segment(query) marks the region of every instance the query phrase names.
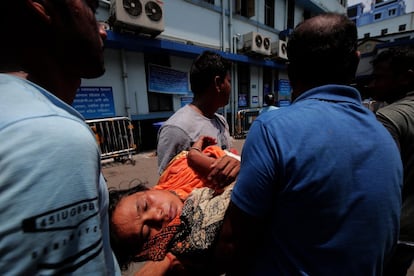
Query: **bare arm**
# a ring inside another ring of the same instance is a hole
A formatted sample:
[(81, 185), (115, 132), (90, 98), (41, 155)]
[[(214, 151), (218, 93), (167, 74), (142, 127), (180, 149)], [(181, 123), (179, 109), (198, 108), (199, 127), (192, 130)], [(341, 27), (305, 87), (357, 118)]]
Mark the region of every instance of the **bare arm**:
[(190, 149), (187, 157), (187, 161), (190, 167), (202, 176), (206, 178), (214, 184), (214, 188), (220, 189), (228, 185), (233, 182), (236, 178), (239, 172), (240, 168), (240, 161), (230, 156), (225, 156), (215, 159), (217, 158), (210, 157), (204, 154), (202, 151), (206, 146), (216, 144), (216, 142), (214, 138), (206, 136), (201, 136), (199, 140), (196, 141)]
[(214, 138), (206, 136), (201, 136), (192, 146), (189, 151), (187, 157), (187, 161), (189, 166), (196, 172), (206, 179), (211, 170), (211, 166), (216, 159), (207, 155), (202, 152), (206, 146), (217, 144)]
[(135, 272), (134, 276), (162, 276), (166, 274), (169, 269), (170, 263), (170, 262), (167, 257), (164, 260), (156, 262), (154, 261), (148, 261), (141, 267), (139, 271)]
[(168, 275), (176, 273), (180, 274), (179, 271), (183, 271), (183, 268), (180, 262), (173, 254), (169, 253), (168, 253), (162, 261), (148, 261), (141, 267), (139, 271), (135, 272), (134, 276), (161, 276)]

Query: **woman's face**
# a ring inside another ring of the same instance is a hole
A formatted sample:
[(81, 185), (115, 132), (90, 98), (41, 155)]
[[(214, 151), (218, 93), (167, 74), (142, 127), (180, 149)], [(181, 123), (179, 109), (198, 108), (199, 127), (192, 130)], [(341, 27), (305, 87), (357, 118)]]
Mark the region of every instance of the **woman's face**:
[(147, 190), (149, 191), (138, 192), (121, 199), (114, 211), (112, 217), (112, 224), (119, 239), (131, 241), (133, 243), (141, 244), (161, 231), (161, 229), (168, 225), (176, 216), (181, 214), (183, 205), (183, 203), (178, 196), (168, 191), (160, 190)]

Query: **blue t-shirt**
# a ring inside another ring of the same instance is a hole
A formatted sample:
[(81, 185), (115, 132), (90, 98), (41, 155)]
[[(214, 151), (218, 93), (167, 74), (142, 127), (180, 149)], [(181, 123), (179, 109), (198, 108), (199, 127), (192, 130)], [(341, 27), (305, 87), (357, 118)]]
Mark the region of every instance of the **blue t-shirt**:
[(383, 263), (397, 240), (401, 202), (402, 168), (398, 150), (389, 133), (376, 119), (373, 113), (362, 105), (358, 91), (348, 86), (327, 85), (306, 91), (291, 106), (263, 114), (256, 119), (249, 131), (242, 153), (241, 169), (232, 196), (232, 201), (243, 211), (253, 216), (264, 218), (268, 223), (266, 230), (266, 243), (260, 246), (259, 254), (253, 261), (253, 275), (377, 275), (381, 273)]
[(76, 275), (120, 275), (120, 271), (112, 253), (109, 242), (108, 219), (107, 209), (108, 205), (108, 193), (105, 181), (101, 173), (100, 160), (100, 153), (93, 134), (79, 113), (74, 109), (40, 87), (28, 81), (8, 75), (0, 74), (0, 221), (0, 275), (61, 275), (70, 273)]

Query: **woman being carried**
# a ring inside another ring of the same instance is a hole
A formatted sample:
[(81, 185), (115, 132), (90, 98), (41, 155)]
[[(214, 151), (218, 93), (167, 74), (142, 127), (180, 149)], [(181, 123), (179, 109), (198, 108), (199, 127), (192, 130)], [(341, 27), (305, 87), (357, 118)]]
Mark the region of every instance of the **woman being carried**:
[(188, 152), (183, 152), (171, 161), (168, 167), (162, 175), (157, 185), (150, 189), (142, 184), (126, 190), (110, 190), (111, 245), (122, 268), (127, 268), (129, 263), (134, 262), (149, 261), (136, 275), (144, 275), (145, 271), (153, 275), (164, 275), (167, 271), (171, 272), (204, 274), (213, 275), (218, 271), (209, 263), (213, 253), (211, 249), (214, 244), (230, 199), (230, 195), (234, 180), (239, 170), (239, 159), (228, 158), (228, 162), (237, 162), (232, 171), (226, 172), (226, 177), (217, 182), (209, 181), (211, 166), (217, 158), (232, 153), (227, 153), (216, 146), (209, 146), (215, 143), (214, 139), (207, 137), (201, 137)]

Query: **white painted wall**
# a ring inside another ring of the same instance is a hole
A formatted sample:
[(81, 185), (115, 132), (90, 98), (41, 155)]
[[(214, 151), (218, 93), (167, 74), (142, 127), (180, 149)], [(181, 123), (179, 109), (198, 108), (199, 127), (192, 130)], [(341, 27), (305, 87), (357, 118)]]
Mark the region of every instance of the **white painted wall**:
[[(225, 49), (229, 50), (231, 34), (243, 34), (254, 31), (270, 37), (272, 41), (278, 41), (278, 33), (286, 28), (286, 0), (275, 0), (275, 28), (273, 29), (264, 25), (264, 0), (256, 0), (256, 15), (250, 19), (234, 15), (231, 22), (227, 13), (224, 19), (224, 25), (222, 25), (222, 11), (220, 6), (223, 2), (227, 12), (231, 2), (234, 12), (234, 0), (215, 0), (217, 6), (213, 9), (208, 9), (194, 4), (189, 0), (169, 0), (163, 2), (165, 31), (160, 34), (158, 38), (184, 42), (190, 42), (202, 46), (220, 49), (223, 36), (222, 32), (224, 26), (224, 43)], [(126, 59), (128, 98), (130, 102), (129, 107), (130, 115), (145, 115), (149, 114), (148, 106), (147, 87), (143, 53), (126, 51), (125, 55)], [(82, 86), (112, 86), (113, 91), (116, 116), (127, 116), (124, 84), (122, 76), (122, 62), (120, 50), (106, 49), (105, 54), (107, 72), (101, 77), (94, 80), (82, 80)], [(262, 69), (256, 66), (251, 66), (251, 83), (256, 85), (250, 92), (250, 96), (259, 96), (259, 103), (255, 106), (261, 106), (263, 102), (262, 95), (263, 88)], [(189, 71), (193, 59), (174, 56), (170, 56), (171, 68), (182, 71)], [(96, 16), (99, 21), (106, 21), (109, 16), (109, 1), (102, 1)], [(338, 1), (327, 0), (323, 1), (310, 0), (324, 6), (337, 8)], [(295, 24), (303, 20), (303, 7), (297, 6), (295, 10)], [(175, 111), (181, 106), (180, 95), (174, 95), (173, 100), (173, 107)], [(238, 48), (243, 47), (243, 41), (239, 40)], [(279, 72), (279, 77), (283, 78), (285, 72)], [(228, 28), (231, 23), (231, 29)]]
[(387, 28), (388, 30), (388, 34), (397, 33), (399, 32), (399, 26), (406, 23), (406, 31), (414, 30), (414, 12), (407, 14), (403, 15), (374, 23), (365, 25), (358, 27), (358, 38), (363, 38), (365, 33), (370, 33), (370, 37), (381, 36), (381, 30)]

